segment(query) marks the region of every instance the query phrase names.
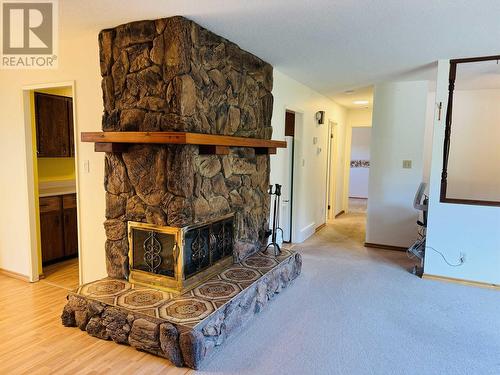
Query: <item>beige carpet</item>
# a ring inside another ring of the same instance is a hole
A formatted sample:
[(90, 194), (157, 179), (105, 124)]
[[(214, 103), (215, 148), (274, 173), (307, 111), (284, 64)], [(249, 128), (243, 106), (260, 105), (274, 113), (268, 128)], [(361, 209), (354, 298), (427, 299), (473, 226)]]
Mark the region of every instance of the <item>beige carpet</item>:
[(500, 294), (496, 291), (428, 280), (422, 280), (406, 271), (413, 263), (401, 252), (367, 249), (363, 247), (365, 214), (361, 211), (342, 216), (303, 244), (296, 247), (303, 254), (303, 267), (301, 276), (231, 342), (208, 364), (201, 373), (212, 374), (301, 374), (379, 374), (383, 375), (418, 374), (500, 375), (500, 319), (499, 308)]

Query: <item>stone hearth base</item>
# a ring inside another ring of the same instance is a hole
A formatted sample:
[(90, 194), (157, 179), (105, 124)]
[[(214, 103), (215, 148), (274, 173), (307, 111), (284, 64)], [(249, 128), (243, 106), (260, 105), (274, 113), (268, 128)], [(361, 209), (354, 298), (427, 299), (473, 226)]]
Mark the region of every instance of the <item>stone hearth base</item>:
[(300, 274), (302, 261), (300, 254), (284, 249), (280, 256), (258, 253), (222, 272), (188, 293), (178, 296), (154, 289), (135, 286), (124, 280), (108, 278), (80, 286), (78, 290), (69, 294), (67, 303), (62, 314), (62, 322), (65, 326), (78, 327), (93, 336), (121, 344), (128, 344), (139, 350), (166, 358), (177, 366), (187, 366), (195, 369), (215, 352), (217, 347), (221, 346), (229, 336), (233, 335), (278, 293)]

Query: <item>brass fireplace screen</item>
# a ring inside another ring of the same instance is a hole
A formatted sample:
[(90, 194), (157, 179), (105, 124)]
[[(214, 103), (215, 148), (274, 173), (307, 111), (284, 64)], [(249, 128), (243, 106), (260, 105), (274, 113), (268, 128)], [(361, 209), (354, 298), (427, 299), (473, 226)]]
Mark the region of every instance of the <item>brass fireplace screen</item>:
[(234, 231), (234, 215), (230, 214), (210, 221), (192, 225), (183, 228), (162, 226), (129, 221), (128, 223), (130, 282), (140, 285), (153, 287), (176, 293), (183, 293), (195, 287), (233, 263)]

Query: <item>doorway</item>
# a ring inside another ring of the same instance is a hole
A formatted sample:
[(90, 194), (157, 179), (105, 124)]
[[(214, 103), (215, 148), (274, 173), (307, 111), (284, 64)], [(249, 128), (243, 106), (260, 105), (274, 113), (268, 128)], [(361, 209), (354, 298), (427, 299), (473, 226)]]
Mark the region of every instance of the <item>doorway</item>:
[(349, 177), (349, 188), (348, 192), (349, 204), (349, 212), (366, 213), (368, 197), (370, 158), (371, 127), (353, 127), (352, 130), (351, 141), (351, 145)]
[(327, 194), (326, 201), (326, 222), (335, 218), (336, 206), (336, 173), (335, 162), (337, 133), (337, 124), (329, 119), (328, 126), (327, 166), (327, 183), (326, 190)]
[(31, 264), (32, 274), (30, 280), (35, 282), (40, 279), (63, 288), (72, 289), (78, 286), (80, 282), (78, 200), (75, 124), (74, 117), (74, 83), (50, 84), (24, 88), (23, 93), (25, 113), (26, 145), (27, 152), (28, 188), (30, 207)]
[(294, 145), (296, 121), (296, 112), (289, 110), (285, 110), (285, 139), (287, 143), (287, 147), (285, 150), (285, 159), (287, 162), (287, 167), (285, 171), (285, 183), (282, 190), (282, 201), (281, 208), (283, 215), (282, 223), (283, 237), (283, 242), (292, 242), (292, 231), (293, 225), (292, 220), (293, 212), (293, 208), (292, 204), (293, 200), (293, 188), (294, 166)]

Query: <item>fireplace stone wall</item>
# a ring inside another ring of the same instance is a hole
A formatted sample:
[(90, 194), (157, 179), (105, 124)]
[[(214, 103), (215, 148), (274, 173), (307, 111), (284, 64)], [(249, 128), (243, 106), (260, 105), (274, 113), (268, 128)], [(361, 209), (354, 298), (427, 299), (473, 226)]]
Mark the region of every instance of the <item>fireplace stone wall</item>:
[[(99, 38), (104, 108), (103, 131), (183, 131), (270, 139), (272, 133), (271, 122), (273, 98), (272, 93), (272, 66), (221, 37), (182, 17), (173, 17), (154, 21), (140, 21), (101, 31)], [(127, 221), (131, 220), (160, 225), (183, 226), (230, 213), (235, 212), (235, 257), (240, 260), (257, 251), (266, 241), (265, 233), (268, 228), (270, 199), (267, 190), (269, 183), (269, 155), (256, 155), (252, 148), (232, 148), (229, 155), (200, 155), (197, 146), (173, 145), (133, 145), (124, 153), (107, 153), (105, 161), (106, 217), (104, 225), (106, 233), (106, 259), (108, 276), (124, 279), (128, 272)]]

